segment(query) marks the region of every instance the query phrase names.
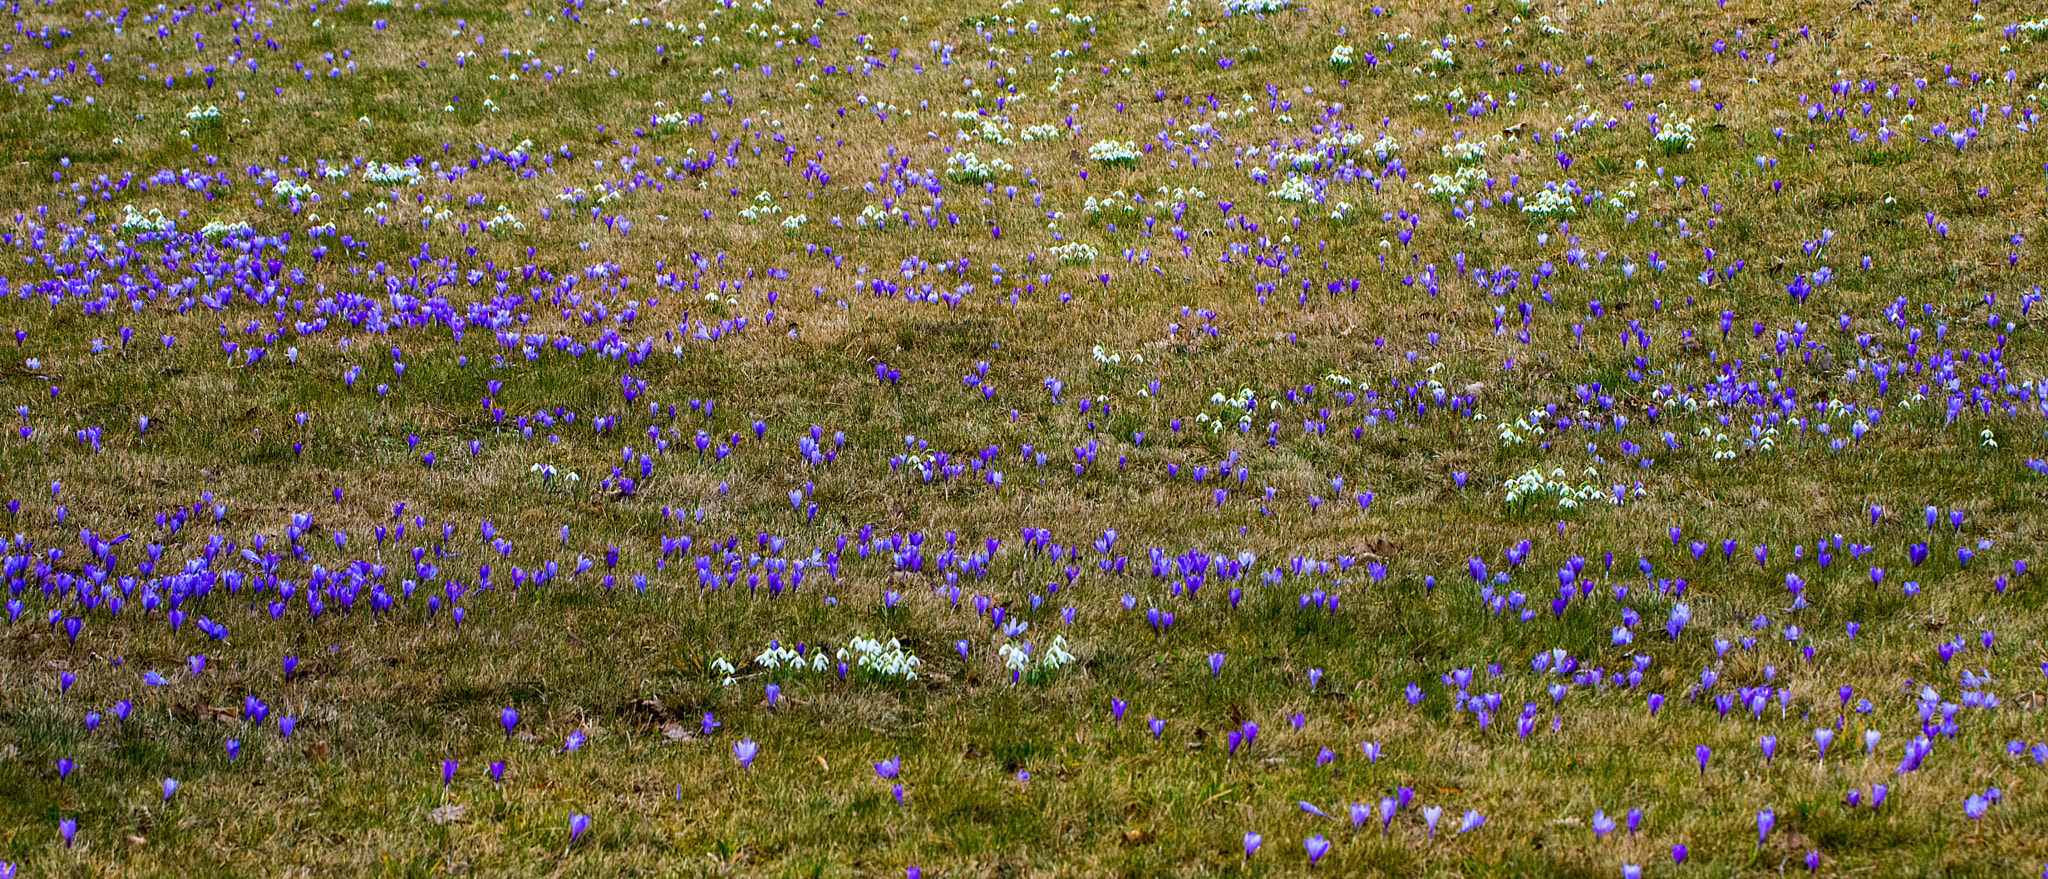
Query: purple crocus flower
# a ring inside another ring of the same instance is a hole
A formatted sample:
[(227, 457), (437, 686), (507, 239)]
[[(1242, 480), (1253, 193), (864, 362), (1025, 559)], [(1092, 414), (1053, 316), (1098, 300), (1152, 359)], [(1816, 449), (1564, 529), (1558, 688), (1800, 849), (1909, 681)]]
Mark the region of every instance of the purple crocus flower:
[(1331, 847), (1331, 843), (1318, 834), (1304, 840), (1305, 851), (1309, 859), (1311, 870), (1316, 862), (1328, 852)]
[(1370, 764), (1375, 762), (1381, 753), (1381, 747), (1379, 743), (1375, 742), (1362, 742), (1361, 749), (1363, 754)]
[(1149, 729), (1155, 741), (1160, 740), (1165, 724), (1164, 720), (1154, 717), (1150, 717), (1147, 722)]
[(1244, 839), (1244, 852), (1247, 859), (1258, 849), (1263, 840), (1262, 836), (1254, 832), (1246, 832)]
[(1467, 810), (1462, 817), (1458, 831), (1461, 835), (1477, 829), (1485, 823), (1485, 817), (1474, 810)]
[(885, 760), (872, 765), (880, 778), (887, 779), (897, 779), (900, 769), (900, 757), (893, 756)]
[(519, 720), (518, 712), (513, 707), (507, 707), (501, 710), (499, 719), (508, 743)]
[(588, 828), (590, 824), (590, 819), (588, 815), (580, 813), (574, 813), (570, 819), (571, 841), (572, 846), (576, 841)]
[(1391, 820), (1398, 808), (1398, 803), (1394, 798), (1389, 797), (1380, 799), (1378, 809), (1383, 828), (1383, 837), (1389, 832)]
[(1212, 678), (1220, 676), (1220, 671), (1225, 660), (1225, 654), (1221, 652), (1208, 653), (1208, 664), (1212, 671)]
[(1442, 808), (1438, 806), (1425, 806), (1420, 810), (1425, 822), (1426, 827), (1427, 839), (1433, 840), (1433, 834), (1442, 813)]
[(444, 790), (450, 785), (457, 768), (457, 761), (451, 759), (442, 761), (441, 766)]
[(500, 782), (507, 765), (502, 761), (494, 761), (489, 764), (489, 773), (494, 783)]
[(1766, 809), (1758, 811), (1756, 819), (1756, 825), (1758, 829), (1759, 837), (1757, 845), (1760, 848), (1775, 822), (1775, 814), (1770, 810)]
[(1688, 850), (1686, 846), (1682, 844), (1673, 844), (1671, 852), (1674, 864), (1683, 864), (1686, 859)]
[(1699, 768), (1700, 774), (1703, 776), (1711, 755), (1710, 747), (1703, 745), (1696, 746), (1694, 754)]
[(1313, 804), (1306, 801), (1297, 801), (1298, 808), (1305, 813), (1328, 819), (1332, 817)]
[(748, 770), (758, 751), (758, 745), (749, 738), (744, 738), (734, 744), (732, 750), (736, 759), (743, 770)]
[(67, 849), (71, 848), (77, 827), (76, 819), (61, 819), (57, 827)]
[(1605, 815), (1603, 811), (1597, 809), (1591, 821), (1590, 827), (1595, 834), (1597, 839), (1602, 838), (1616, 829), (1617, 823), (1610, 817)]
[(1974, 820), (1981, 819), (1988, 809), (1990, 802), (1983, 794), (1972, 794), (1964, 800), (1964, 812), (1967, 817)]

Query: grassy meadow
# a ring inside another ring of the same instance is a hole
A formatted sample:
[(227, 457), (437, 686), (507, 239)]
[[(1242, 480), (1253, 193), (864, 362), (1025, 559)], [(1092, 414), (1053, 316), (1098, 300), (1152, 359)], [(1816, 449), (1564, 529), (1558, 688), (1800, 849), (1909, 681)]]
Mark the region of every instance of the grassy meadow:
[(2025, 2), (1340, 3), (1317, 0), (973, 0), (351, 1), (127, 6), (15, 2), (0, 38), (0, 428), (0, 876), (1404, 876), (2031, 876), (2048, 869), (2047, 346), (2040, 286), (2048, 261), (2048, 24)]

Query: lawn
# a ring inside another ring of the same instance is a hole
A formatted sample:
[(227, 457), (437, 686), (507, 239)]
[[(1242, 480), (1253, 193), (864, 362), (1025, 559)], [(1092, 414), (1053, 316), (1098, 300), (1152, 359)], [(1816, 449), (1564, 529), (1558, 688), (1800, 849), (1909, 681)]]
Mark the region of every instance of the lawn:
[(2024, 876), (2048, 871), (2048, 350), (2040, 285), (2048, 263), (2048, 20), (2027, 3), (1717, 3), (912, 2), (360, 0), (95, 8), (55, 0), (14, 4), (0, 50), (10, 94), (0, 116), (0, 584), (0, 876), (1161, 876), (1325, 873), (1398, 876)]

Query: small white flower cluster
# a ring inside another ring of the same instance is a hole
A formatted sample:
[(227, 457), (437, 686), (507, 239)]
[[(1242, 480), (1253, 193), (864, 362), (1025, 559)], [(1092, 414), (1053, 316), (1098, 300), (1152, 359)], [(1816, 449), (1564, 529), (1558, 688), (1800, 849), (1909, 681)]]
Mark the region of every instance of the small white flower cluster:
[(1503, 446), (1526, 443), (1522, 433), (1540, 436), (1545, 434), (1546, 430), (1542, 426), (1542, 421), (1548, 416), (1544, 409), (1535, 409), (1526, 417), (1517, 419), (1512, 425), (1503, 423), (1499, 431), (1499, 440)]
[(1603, 122), (1615, 121), (1598, 110), (1581, 104), (1575, 111), (1575, 115), (1567, 120), (1567, 124), (1556, 128), (1553, 133), (1553, 140), (1560, 141), (1569, 140), (1582, 131), (1595, 128)]
[(1311, 200), (1314, 196), (1314, 190), (1304, 177), (1291, 173), (1279, 188), (1268, 192), (1269, 196), (1283, 200), (1298, 202)]
[(1312, 170), (1325, 156), (1319, 151), (1303, 151), (1281, 151), (1276, 154), (1276, 158), (1283, 164), (1296, 170)]
[(1121, 204), (1122, 210), (1126, 213), (1136, 213), (1137, 209), (1127, 194), (1120, 190), (1111, 195), (1099, 200), (1092, 196), (1084, 198), (1083, 213), (1092, 218), (1099, 216), (1103, 211), (1112, 209), (1119, 204), (1118, 199), (1122, 200)]
[(496, 215), (484, 222), (484, 226), (488, 231), (515, 230), (521, 230), (525, 228), (523, 224), (516, 216), (511, 213), (506, 205), (499, 204)]
[(1572, 197), (1560, 191), (1553, 182), (1525, 201), (1521, 208), (1522, 212), (1544, 216), (1553, 216), (1560, 213), (1577, 213)]
[(1015, 170), (1012, 165), (999, 157), (984, 161), (972, 152), (960, 152), (949, 156), (946, 163), (948, 177), (956, 182), (965, 183), (981, 183), (991, 181), (1004, 172)]
[(1661, 125), (1655, 135), (1655, 141), (1660, 148), (1667, 152), (1683, 152), (1692, 149), (1696, 143), (1693, 127), (1694, 120), (1689, 118), (1681, 122), (1674, 122)]
[(807, 220), (807, 214), (797, 214), (786, 217), (782, 222), (781, 225), (784, 230), (791, 233), (799, 232), (804, 224)]
[(1068, 650), (1067, 643), (1063, 635), (1055, 635), (1054, 639), (1047, 647), (1046, 652), (1041, 661), (1041, 666), (1046, 669), (1056, 671), (1073, 662), (1076, 657)]
[(1091, 263), (1097, 258), (1099, 251), (1092, 245), (1078, 241), (1075, 241), (1053, 246), (1049, 249), (1052, 255), (1062, 263), (1081, 264)]
[(330, 180), (345, 178), (348, 173), (347, 168), (339, 165), (326, 165), (321, 167), (320, 172), (321, 178)]
[(221, 119), (223, 114), (216, 106), (210, 105), (203, 107), (195, 105), (184, 114), (187, 120), (196, 123), (203, 123)]
[(1142, 153), (1133, 141), (1120, 142), (1106, 139), (1098, 142), (1091, 146), (1088, 153), (1089, 159), (1111, 165), (1134, 166)]
[(1284, 11), (1290, 5), (1290, 0), (1224, 0), (1219, 5), (1229, 14), (1270, 14)]
[(1396, 140), (1387, 134), (1382, 134), (1371, 146), (1372, 151), (1383, 161), (1391, 154), (1400, 151), (1400, 146)]
[(1487, 173), (1481, 168), (1474, 166), (1459, 167), (1452, 175), (1430, 174), (1427, 189), (1427, 194), (1448, 199), (1463, 196), (1475, 185), (1482, 183)]
[(1328, 59), (1331, 66), (1340, 69), (1349, 68), (1354, 62), (1354, 46), (1340, 44), (1333, 49)]
[(835, 652), (839, 661), (848, 662), (860, 672), (908, 681), (917, 680), (917, 670), (923, 667), (923, 662), (916, 656), (903, 649), (898, 639), (892, 637), (886, 643), (860, 635), (852, 639), (847, 646)]
[(1069, 652), (1064, 636), (1060, 634), (1048, 645), (1043, 656), (1034, 663), (1031, 657), (1031, 645), (1027, 642), (1021, 644), (1005, 643), (997, 647), (1005, 668), (1014, 672), (1025, 673), (1040, 671), (1051, 673), (1056, 672), (1074, 661), (1075, 657)]
[[(1712, 435), (1709, 441), (1714, 449), (1712, 456), (1713, 461), (1733, 460), (1738, 457), (1737, 452), (1728, 447), (1731, 439), (1724, 433), (1717, 433), (1710, 427), (1701, 428), (1700, 435), (1706, 437)], [(1824, 423), (1822, 427), (1827, 427)]]
[(200, 233), (202, 237), (212, 240), (235, 234), (253, 232), (253, 228), (248, 223), (243, 221), (225, 222), (217, 221), (210, 221), (202, 227)]
[(814, 652), (809, 659), (791, 648), (783, 646), (778, 642), (771, 642), (765, 650), (754, 659), (755, 663), (765, 669), (774, 670), (787, 669), (795, 671), (827, 671), (831, 665), (829, 657), (822, 651)]
[(1169, 214), (1175, 205), (1181, 205), (1184, 211), (1187, 202), (1208, 199), (1207, 192), (1196, 187), (1176, 187), (1170, 188), (1162, 186), (1156, 189), (1157, 198), (1152, 202), (1154, 211), (1161, 214)]
[(1629, 184), (1611, 195), (1607, 200), (1610, 207), (1618, 209), (1625, 208), (1628, 201), (1637, 198), (1638, 194), (1634, 190), (1634, 182)]
[(123, 217), (118, 227), (123, 233), (158, 232), (171, 230), (175, 224), (172, 220), (163, 216), (160, 210), (152, 209), (145, 215), (137, 211), (133, 205), (125, 205)]
[(871, 204), (864, 207), (861, 213), (855, 217), (854, 223), (857, 228), (866, 228), (871, 225), (878, 229), (885, 227), (894, 215), (892, 212), (884, 209), (878, 205)]
[[(1774, 450), (1778, 434), (1776, 426), (1759, 429), (1753, 425), (1751, 438), (1745, 441), (1744, 446), (1758, 452), (1770, 452)], [(1863, 422), (1859, 420), (1858, 424), (1862, 426)]]
[(314, 195), (315, 191), (310, 184), (290, 179), (285, 179), (277, 182), (272, 188), (272, 194), (280, 198), (296, 198), (305, 199)]
[(1326, 151), (1332, 148), (1354, 148), (1366, 145), (1365, 135), (1353, 130), (1338, 135), (1322, 137), (1317, 144)]
[(580, 481), (580, 476), (572, 471), (562, 474), (552, 465), (544, 463), (536, 463), (529, 468), (529, 473), (537, 476), (544, 487), (552, 487), (559, 473), (563, 488), (573, 488), (576, 483)]
[(1438, 46), (1432, 48), (1429, 53), (1432, 65), (1446, 69), (1456, 66), (1456, 61), (1452, 52), (1445, 48)]
[(746, 208), (741, 209), (738, 214), (741, 219), (750, 222), (756, 219), (770, 216), (782, 212), (780, 206), (773, 204), (773, 196), (765, 190), (757, 194), (752, 205)]
[(418, 182), (423, 173), (415, 165), (395, 165), (375, 162), (366, 164), (362, 172), (362, 179), (368, 183), (382, 185), (408, 185)]
[(1467, 139), (1444, 145), (1441, 149), (1441, 153), (1445, 158), (1462, 163), (1477, 161), (1486, 157), (1488, 149), (1486, 141), (1482, 139)]
[(1343, 221), (1351, 218), (1351, 213), (1354, 209), (1353, 205), (1346, 201), (1340, 201), (1334, 207), (1328, 218), (1337, 221)]
[[(1562, 468), (1553, 469), (1547, 478), (1540, 468), (1532, 468), (1519, 476), (1504, 482), (1503, 487), (1506, 491), (1505, 502), (1510, 506), (1538, 496), (1555, 496), (1559, 509), (1576, 509), (1582, 501), (1613, 501), (1612, 497), (1590, 481), (1575, 488), (1566, 481), (1567, 475)], [(1583, 475), (1597, 479), (1597, 472), (1589, 466)]]
[(2029, 42), (2048, 38), (2048, 18), (2018, 22), (2014, 27), (2014, 31), (2021, 35), (2022, 39)]
[(678, 111), (671, 112), (653, 117), (652, 122), (656, 125), (687, 125), (688, 116)]
[(1209, 402), (1226, 408), (1227, 412), (1213, 417), (1207, 413), (1198, 413), (1195, 419), (1197, 424), (1206, 423), (1210, 424), (1212, 433), (1219, 433), (1225, 422), (1235, 416), (1235, 421), (1242, 427), (1248, 427), (1252, 422), (1251, 410), (1255, 408), (1256, 392), (1248, 386), (1242, 388), (1234, 394), (1227, 396), (1221, 391), (1213, 393)]
[[(1096, 344), (1093, 348), (1092, 355), (1097, 364), (1105, 366), (1115, 366), (1122, 365), (1124, 357), (1121, 353), (1111, 350), (1100, 344)], [(1134, 353), (1129, 358), (1136, 363), (1144, 363), (1142, 354)]]
[(1054, 140), (1060, 138), (1064, 132), (1060, 127), (1049, 124), (1039, 124), (1027, 127), (1020, 132), (1018, 139), (1027, 142)]
[(735, 683), (734, 675), (737, 670), (728, 659), (721, 655), (713, 660), (710, 666), (711, 670), (722, 679), (721, 685), (729, 687)]
[[(1011, 127), (1004, 117), (982, 117), (972, 113), (964, 114), (955, 112), (954, 116), (957, 121), (962, 121), (963, 129), (957, 137), (963, 141), (972, 140), (976, 137), (985, 142), (998, 145), (1011, 145), (1014, 141), (1005, 134), (1005, 130)], [(960, 119), (965, 114), (966, 120)]]

